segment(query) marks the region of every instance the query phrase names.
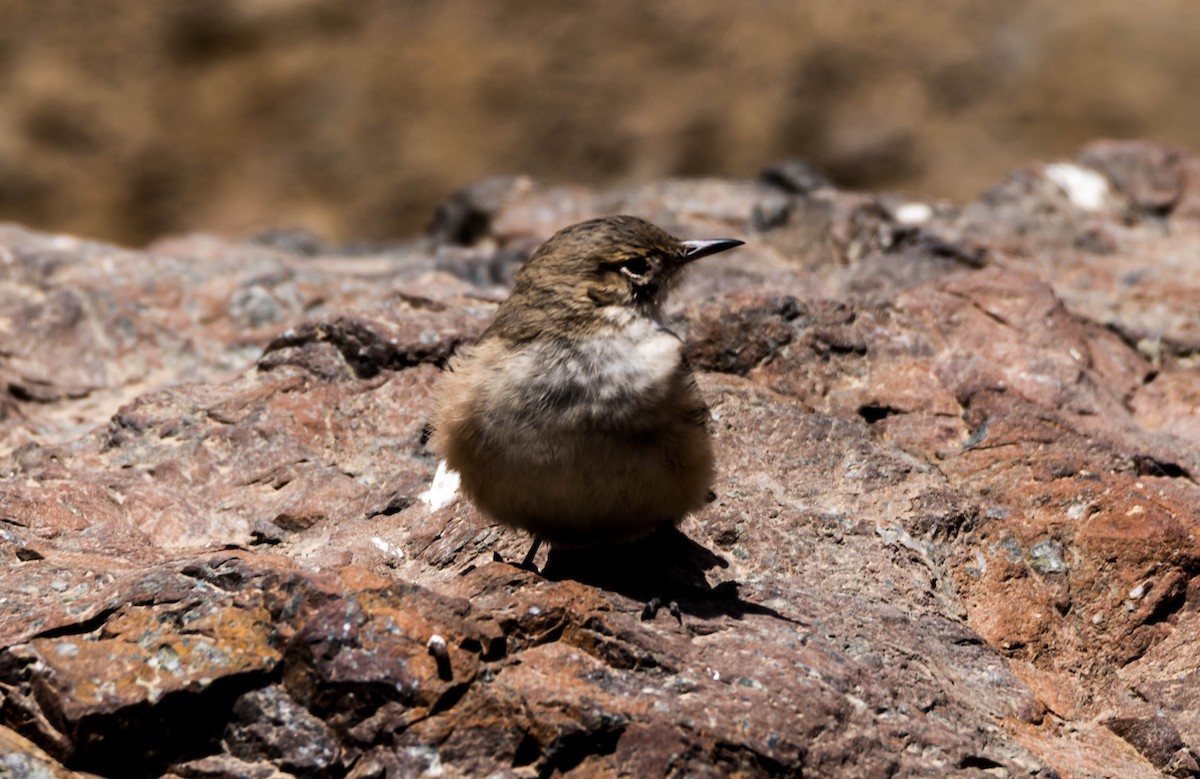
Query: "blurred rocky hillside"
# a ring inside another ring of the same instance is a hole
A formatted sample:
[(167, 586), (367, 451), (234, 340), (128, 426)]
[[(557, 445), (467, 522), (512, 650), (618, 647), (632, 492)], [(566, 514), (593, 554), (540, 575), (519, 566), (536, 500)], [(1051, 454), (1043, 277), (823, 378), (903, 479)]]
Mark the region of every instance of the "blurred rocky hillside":
[(467, 183), (492, 174), (529, 173), (542, 180), (624, 184), (671, 175), (751, 176), (779, 158), (806, 158), (842, 185), (966, 201), (1015, 166), (1065, 155), (1092, 138), (1138, 136), (1200, 149), (1200, 93), (1193, 86), (1200, 67), (1200, 6), (1185, 0), (1033, 2), (759, 2), (588, 0), (570, 5), (528, 2), (275, 0), (175, 0), (170, 2), (0, 0), (0, 220), (137, 245), (166, 234), (198, 229), (240, 233), (267, 226), (300, 225), (333, 240), (389, 240), (424, 226), (435, 203)]

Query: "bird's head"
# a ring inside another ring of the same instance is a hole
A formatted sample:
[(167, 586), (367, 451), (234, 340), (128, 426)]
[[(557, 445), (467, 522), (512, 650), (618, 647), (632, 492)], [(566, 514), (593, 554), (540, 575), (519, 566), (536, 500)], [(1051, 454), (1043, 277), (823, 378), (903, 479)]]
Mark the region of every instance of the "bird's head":
[(588, 324), (612, 320), (612, 313), (624, 310), (657, 316), (669, 290), (682, 278), (682, 270), (697, 259), (742, 245), (741, 240), (727, 239), (703, 240), (680, 240), (647, 221), (634, 216), (610, 216), (585, 221), (562, 229), (539, 247), (516, 275), (512, 294), (498, 313), (495, 328), (510, 329), (528, 336), (535, 330), (552, 333), (557, 328), (591, 329)]

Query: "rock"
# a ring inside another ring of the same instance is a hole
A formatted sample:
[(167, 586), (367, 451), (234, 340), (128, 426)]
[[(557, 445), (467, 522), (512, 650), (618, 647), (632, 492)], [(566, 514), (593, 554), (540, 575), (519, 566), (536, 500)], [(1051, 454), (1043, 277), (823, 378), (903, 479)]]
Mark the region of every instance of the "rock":
[[(217, 777), (470, 775), (1195, 776), (1200, 734), (1194, 703), (1200, 651), (1200, 454), (1194, 331), (1199, 227), (1184, 205), (1193, 158), (1153, 146), (1089, 148), (1071, 170), (1024, 170), (972, 204), (921, 208), (895, 199), (765, 182), (678, 181), (607, 191), (498, 182), (462, 196), (432, 236), (376, 253), (343, 254), (282, 241), (231, 243), (201, 236), (171, 240), (144, 254), (7, 228), (0, 232), (0, 277), (0, 373), (8, 390), (0, 422), (0, 737), (12, 775)], [(500, 271), (563, 223), (610, 210), (643, 212), (687, 237), (733, 235), (749, 241), (735, 256), (697, 265), (670, 310), (710, 406), (720, 471), (711, 503), (679, 527), (627, 549), (550, 550), (537, 574), (494, 559), (520, 559), (528, 539), (492, 524), (433, 481), (438, 466), (424, 442), (431, 392), (448, 354), (483, 331), (502, 295)], [(645, 599), (668, 591), (683, 618), (640, 619)]]
[(329, 775), (340, 760), (340, 748), (335, 734), (325, 723), (292, 699), (280, 687), (265, 687), (245, 693), (234, 704), (233, 715), (224, 735), (224, 744), (233, 756), (253, 762), (255, 758), (261, 758), (292, 773), (313, 776)]
[(0, 766), (5, 776), (22, 777), (45, 777), (49, 779), (69, 779), (86, 775), (66, 770), (36, 745), (8, 728), (0, 727)]
[(1167, 718), (1158, 716), (1114, 718), (1104, 723), (1108, 728), (1131, 744), (1157, 766), (1166, 770), (1171, 776), (1193, 776), (1200, 775), (1200, 768), (1194, 756), (1183, 744), (1178, 732)]

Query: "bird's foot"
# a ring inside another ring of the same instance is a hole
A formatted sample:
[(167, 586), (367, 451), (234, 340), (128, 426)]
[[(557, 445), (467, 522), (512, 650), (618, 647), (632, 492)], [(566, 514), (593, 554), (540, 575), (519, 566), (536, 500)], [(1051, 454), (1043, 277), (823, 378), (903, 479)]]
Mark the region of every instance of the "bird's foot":
[[(531, 545), (523, 560), (519, 563), (511, 563), (515, 567), (535, 573), (540, 573), (534, 562), (537, 553), (542, 543), (541, 539), (535, 537)], [(508, 563), (499, 552), (493, 552), (493, 561), (503, 563)]]
[(640, 617), (642, 621), (649, 621), (655, 619), (661, 608), (665, 605), (672, 616), (676, 618), (680, 626), (682, 626), (682, 616), (680, 608), (678, 604), (675, 600), (671, 600), (665, 603), (661, 597), (655, 596), (646, 603), (641, 613)]

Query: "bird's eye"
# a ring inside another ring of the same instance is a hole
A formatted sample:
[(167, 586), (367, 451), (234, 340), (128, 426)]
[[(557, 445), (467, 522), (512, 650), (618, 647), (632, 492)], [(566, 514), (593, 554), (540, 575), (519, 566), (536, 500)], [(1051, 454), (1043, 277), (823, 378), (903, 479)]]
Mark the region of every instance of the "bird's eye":
[(649, 261), (644, 257), (635, 257), (621, 263), (620, 268), (622, 272), (634, 279), (638, 279), (644, 276), (649, 270)]

